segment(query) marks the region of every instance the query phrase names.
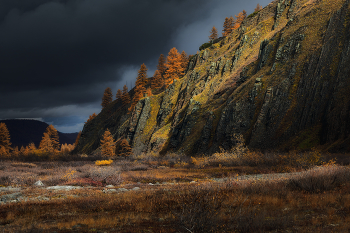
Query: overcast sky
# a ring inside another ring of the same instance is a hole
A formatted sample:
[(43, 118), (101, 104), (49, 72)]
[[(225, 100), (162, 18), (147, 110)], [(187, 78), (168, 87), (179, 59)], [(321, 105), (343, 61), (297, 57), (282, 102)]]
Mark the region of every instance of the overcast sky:
[(149, 70), (147, 75), (151, 77), (155, 71), (159, 55), (164, 53), (165, 57), (173, 46), (180, 51), (184, 50), (189, 54), (195, 54), (201, 44), (208, 41), (209, 32), (214, 25), (218, 28), (220, 35), (225, 17), (234, 16), (244, 9), (251, 14), (258, 3), (265, 7), (271, 0), (140, 0), (0, 0), (0, 119), (25, 118), (37, 118), (55, 126), (60, 132), (77, 132), (83, 128), (83, 123), (90, 115), (101, 111), (101, 98), (106, 87), (111, 87), (114, 97), (117, 89), (122, 89), (123, 85), (133, 86), (141, 64), (145, 63)]

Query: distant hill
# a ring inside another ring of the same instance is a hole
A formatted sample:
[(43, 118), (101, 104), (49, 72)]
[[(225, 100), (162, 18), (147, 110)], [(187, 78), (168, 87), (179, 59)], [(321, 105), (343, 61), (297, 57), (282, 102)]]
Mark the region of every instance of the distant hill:
[[(19, 146), (17, 147), (25, 146), (32, 142), (38, 147), (44, 133), (46, 129), (49, 125), (47, 123), (35, 120), (12, 119), (14, 120), (0, 120), (0, 124), (1, 122), (5, 123), (9, 131), (11, 139), (12, 147)], [(75, 142), (78, 133), (64, 133), (58, 132), (60, 144), (66, 143), (71, 144)]]

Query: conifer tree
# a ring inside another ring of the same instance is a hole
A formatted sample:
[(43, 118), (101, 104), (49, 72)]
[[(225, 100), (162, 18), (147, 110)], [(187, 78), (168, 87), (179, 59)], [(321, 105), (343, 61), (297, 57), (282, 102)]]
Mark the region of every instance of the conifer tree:
[(262, 6), (258, 3), (254, 11), (255, 12), (257, 12), (261, 10), (262, 8)]
[(147, 70), (148, 70), (145, 64), (143, 63), (141, 66), (139, 71), (138, 72), (138, 76), (135, 83), (138, 88), (137, 90), (142, 92), (142, 96), (144, 94), (146, 90), (145, 87), (147, 83)]
[(161, 54), (158, 60), (157, 70), (160, 72), (161, 76), (163, 76), (166, 70), (165, 59), (164, 55), (162, 54)]
[(210, 32), (210, 36), (209, 37), (210, 41), (214, 40), (218, 38), (218, 32), (215, 26), (214, 25)]
[(104, 108), (109, 104), (112, 102), (112, 97), (113, 97), (111, 88), (109, 87), (107, 87), (104, 92), (104, 94), (102, 98), (102, 102), (101, 104), (102, 108)]
[(140, 88), (140, 86), (136, 86), (135, 88), (135, 92), (133, 98), (131, 102), (131, 106), (128, 108), (128, 112), (129, 111), (131, 112), (134, 108), (140, 99), (143, 98), (143, 90), (138, 89)]
[(37, 149), (34, 143), (32, 142), (27, 146), (28, 148), (28, 153), (34, 154), (35, 150), (37, 150)]
[(42, 152), (49, 153), (53, 152), (54, 150), (54, 148), (51, 140), (49, 134), (45, 132), (40, 143), (39, 148)]
[(153, 90), (156, 89), (161, 88), (164, 84), (164, 83), (163, 79), (159, 70), (156, 70), (151, 81), (151, 87)]
[(235, 22), (234, 18), (232, 16), (230, 17), (226, 17), (224, 23), (223, 28), (223, 32), (222, 34), (223, 36), (227, 36), (232, 32)]
[(153, 96), (152, 95), (152, 90), (149, 88), (147, 88), (145, 93), (147, 97)]
[(79, 140), (81, 136), (82, 131), (79, 131), (79, 132), (77, 136), (76, 140), (74, 144), (75, 144), (75, 148), (78, 144)]
[(57, 131), (54, 127), (53, 125), (49, 125), (46, 130), (46, 134), (47, 132), (49, 136), (52, 144), (52, 146), (55, 151), (59, 151), (60, 148), (59, 143), (59, 136)]
[(10, 151), (12, 148), (11, 149), (10, 135), (7, 127), (5, 123), (0, 123), (0, 156), (9, 156)]
[(126, 157), (130, 156), (132, 152), (132, 148), (131, 147), (126, 139), (122, 139), (118, 147), (117, 155), (120, 156)]
[(20, 151), (20, 155), (22, 156), (26, 156), (25, 151), (25, 147), (21, 146)]
[(118, 99), (116, 100), (121, 99), (122, 95), (122, 91), (119, 89), (118, 88), (116, 95), (116, 99)]
[(182, 74), (183, 76), (184, 70), (181, 56), (176, 48), (174, 46), (169, 52), (167, 59), (166, 65), (167, 69), (164, 76), (164, 80), (167, 87), (168, 86), (172, 83), (174, 79), (179, 79)]
[(106, 156), (110, 157), (115, 156), (115, 146), (116, 148), (115, 142), (113, 138), (113, 137), (108, 129), (107, 129), (104, 134), (100, 142), (101, 151), (104, 156)]
[(122, 98), (123, 107), (124, 106), (130, 103), (131, 99), (130, 100), (130, 96), (128, 92), (128, 87), (125, 85), (124, 84), (122, 95), (121, 99)]
[(97, 116), (96, 113), (93, 113), (93, 114), (89, 116), (89, 117), (85, 123), (85, 124), (93, 119)]
[(17, 146), (13, 149), (12, 154), (14, 157), (19, 157), (20, 153), (19, 148), (18, 150), (18, 146)]
[(237, 15), (235, 15), (236, 19), (233, 29), (235, 30), (235, 29), (239, 28), (245, 18), (246, 18), (247, 14), (245, 10), (244, 10)]
[(186, 72), (189, 61), (189, 58), (186, 52), (184, 51), (182, 51), (181, 56), (181, 61), (182, 73), (180, 74), (181, 76), (185, 75), (185, 71)]

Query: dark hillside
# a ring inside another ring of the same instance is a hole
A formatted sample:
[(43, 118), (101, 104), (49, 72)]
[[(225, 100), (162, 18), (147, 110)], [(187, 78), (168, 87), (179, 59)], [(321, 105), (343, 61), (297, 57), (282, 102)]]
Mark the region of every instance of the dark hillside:
[[(0, 120), (1, 122), (5, 123), (9, 131), (11, 139), (12, 147), (19, 146), (17, 147), (26, 146), (32, 142), (38, 147), (44, 133), (46, 129), (49, 125), (47, 123), (35, 120), (19, 120), (16, 119), (12, 120)], [(61, 144), (67, 143), (70, 144), (74, 143), (78, 133), (73, 133), (67, 134), (59, 132), (58, 131), (60, 143)]]

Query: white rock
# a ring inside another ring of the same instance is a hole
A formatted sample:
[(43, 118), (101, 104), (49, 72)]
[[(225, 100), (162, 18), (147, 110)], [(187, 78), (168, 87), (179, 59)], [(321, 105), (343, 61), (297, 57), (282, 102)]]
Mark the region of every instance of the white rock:
[(120, 192), (124, 192), (128, 191), (128, 189), (122, 188), (118, 188), (117, 192), (118, 191)]
[(76, 189), (80, 189), (83, 187), (77, 186), (49, 186), (51, 187), (47, 187), (47, 189), (60, 190), (69, 190)]
[(37, 186), (43, 186), (45, 185), (41, 182), (43, 181), (38, 180), (40, 181), (35, 182), (34, 185)]
[(114, 188), (114, 186), (112, 185), (108, 185), (104, 187), (108, 188)]
[(134, 191), (140, 190), (140, 188), (139, 187), (135, 187), (131, 189)]

